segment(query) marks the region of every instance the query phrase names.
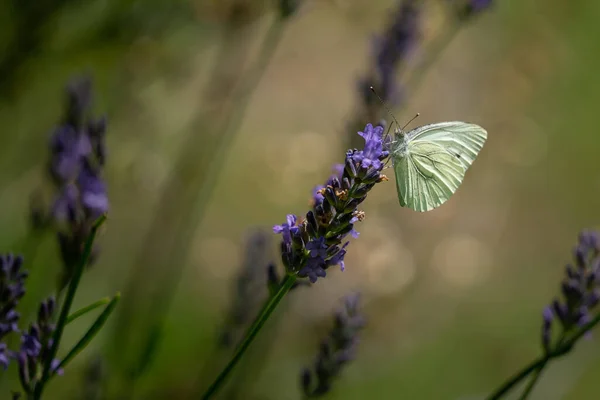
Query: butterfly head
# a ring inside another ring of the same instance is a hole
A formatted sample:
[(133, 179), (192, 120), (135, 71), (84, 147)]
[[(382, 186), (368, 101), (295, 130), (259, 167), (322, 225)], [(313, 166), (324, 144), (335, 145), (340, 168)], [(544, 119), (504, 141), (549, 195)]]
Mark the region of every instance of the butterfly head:
[[(401, 127), (399, 123), (389, 108), (383, 100), (377, 93), (372, 85), (369, 89), (373, 92), (392, 119), (392, 122), (389, 127), (385, 136), (384, 143), (392, 143), (397, 142), (404, 139), (405, 133), (404, 129), (421, 114), (418, 113), (403, 126)], [(389, 136), (389, 132), (391, 128), (395, 123), (396, 127), (394, 130), (394, 137), (392, 140)]]

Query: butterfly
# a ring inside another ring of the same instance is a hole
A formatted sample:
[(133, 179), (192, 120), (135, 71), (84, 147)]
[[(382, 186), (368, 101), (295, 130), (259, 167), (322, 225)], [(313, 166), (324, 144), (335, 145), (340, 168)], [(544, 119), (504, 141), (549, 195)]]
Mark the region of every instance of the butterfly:
[(485, 129), (475, 124), (457, 121), (435, 123), (418, 127), (406, 133), (389, 112), (397, 126), (392, 139), (387, 141), (386, 147), (389, 151), (395, 173), (397, 192), (400, 205), (421, 212), (429, 211), (442, 205), (454, 194), (462, 182), (467, 171), (481, 150), (487, 138), (487, 133)]
[(400, 205), (421, 212), (428, 211), (438, 207), (445, 203), (458, 188), (462, 182), (466, 172), (481, 150), (487, 138), (486, 130), (475, 124), (457, 121), (430, 124), (418, 127), (406, 133), (400, 129), (396, 129), (394, 139), (388, 144), (395, 174), (397, 191)]

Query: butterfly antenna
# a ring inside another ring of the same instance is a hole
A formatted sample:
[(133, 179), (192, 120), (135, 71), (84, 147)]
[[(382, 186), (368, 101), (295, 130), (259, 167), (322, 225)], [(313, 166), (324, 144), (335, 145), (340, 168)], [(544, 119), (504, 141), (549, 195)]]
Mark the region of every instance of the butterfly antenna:
[(370, 89), (375, 95), (379, 100), (385, 109), (399, 128), (400, 125), (394, 116), (391, 111), (381, 97), (378, 95), (373, 86), (370, 86)]
[(390, 123), (386, 132), (385, 137), (387, 137), (388, 136), (391, 129), (395, 122), (393, 120), (392, 123)]
[(417, 113), (414, 117), (407, 122), (401, 129), (402, 130), (403, 130), (413, 121), (420, 116), (420, 113)]

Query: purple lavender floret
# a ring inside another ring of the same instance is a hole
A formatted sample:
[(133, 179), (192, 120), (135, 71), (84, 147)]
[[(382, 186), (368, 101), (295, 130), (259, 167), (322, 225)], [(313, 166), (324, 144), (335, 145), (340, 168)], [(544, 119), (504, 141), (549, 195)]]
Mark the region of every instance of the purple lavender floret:
[(550, 351), (552, 347), (552, 335), (553, 323), (556, 319), (560, 324), (563, 334), (569, 334), (591, 321), (591, 312), (595, 310), (600, 300), (600, 236), (597, 232), (589, 231), (582, 231), (579, 236), (578, 244), (573, 251), (574, 264), (568, 264), (565, 269), (565, 277), (561, 284), (561, 290), (562, 298), (555, 298), (550, 305), (543, 310), (542, 345), (546, 351)]
[(384, 128), (380, 126), (373, 127), (371, 124), (367, 124), (364, 132), (359, 132), (359, 135), (365, 139), (365, 147), (363, 151), (357, 151), (352, 154), (352, 159), (355, 163), (359, 163), (364, 168), (374, 167), (377, 171), (382, 169), (382, 164), (381, 160), (387, 157), (389, 154), (388, 150), (383, 151), (383, 143), (382, 139)]
[(362, 220), (365, 213), (357, 209), (374, 185), (387, 179), (381, 172), (390, 153), (383, 148), (383, 127), (367, 124), (363, 132), (357, 133), (366, 140), (363, 150), (354, 149), (347, 151), (344, 164), (337, 166), (333, 175), (312, 194), (312, 208), (301, 221), (294, 215), (288, 215), (285, 223), (273, 226), (273, 232), (282, 234), (281, 249), (281, 258), (288, 274), (294, 274), (302, 278), (308, 278), (313, 284), (320, 278), (325, 277), (327, 269), (338, 264), (343, 271), (345, 267), (344, 259), (348, 242), (345, 238), (349, 235), (357, 238), (358, 234), (354, 228), (354, 224)]
[(344, 306), (335, 313), (334, 325), (329, 335), (321, 344), (320, 349), (312, 369), (304, 368), (300, 375), (300, 384), (305, 397), (319, 397), (329, 392), (333, 381), (340, 373), (344, 366), (355, 358), (358, 341), (358, 333), (365, 325), (364, 317), (358, 311), (359, 294), (348, 295), (344, 300)]
[(19, 332), (18, 323), (20, 315), (16, 310), (17, 305), (25, 293), (25, 281), (28, 275), (22, 268), (23, 260), (21, 256), (14, 256), (11, 254), (0, 255), (0, 366), (6, 369), (8, 366), (11, 353), (2, 341), (5, 337), (12, 332)]
[[(54, 315), (57, 309), (54, 297), (51, 297), (41, 303), (38, 310), (37, 320), (29, 326), (28, 330), (22, 332), (20, 350), (12, 355), (17, 360), (19, 371), (19, 375), (23, 389), (27, 392), (34, 388), (40, 376), (39, 374), (48, 359), (53, 342), (52, 338), (54, 334), (55, 326), (53, 322)], [(51, 363), (51, 372), (58, 375), (63, 375), (63, 370), (59, 366), (61, 361), (54, 359)]]

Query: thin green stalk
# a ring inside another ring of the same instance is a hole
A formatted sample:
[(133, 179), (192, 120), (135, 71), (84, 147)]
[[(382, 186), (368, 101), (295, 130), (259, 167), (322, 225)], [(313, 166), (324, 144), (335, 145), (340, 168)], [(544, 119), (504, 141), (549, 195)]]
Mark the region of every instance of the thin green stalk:
[(67, 325), (82, 316), (92, 311), (97, 308), (101, 307), (109, 303), (112, 300), (108, 297), (105, 297), (76, 311), (69, 315), (66, 321)]
[(93, 245), (97, 232), (100, 227), (106, 220), (106, 215), (103, 215), (96, 221), (92, 227), (89, 235), (86, 240), (82, 256), (73, 274), (59, 318), (56, 327), (53, 338), (53, 343), (45, 363), (41, 379), (35, 388), (34, 395), (34, 400), (40, 400), (45, 385), (51, 377), (51, 362), (55, 359), (70, 310), (79, 284), (84, 270), (89, 260), (92, 251)]
[[(544, 369), (548, 363), (546, 362), (538, 367), (535, 371), (533, 376), (528, 383), (524, 391), (521, 395), (519, 399), (522, 400), (526, 400), (539, 380)], [(559, 348), (564, 343), (565, 339), (565, 332), (563, 331), (558, 339), (556, 343), (555, 348)]]
[(547, 364), (547, 362), (541, 365), (534, 371), (533, 376), (528, 383), (525, 389), (519, 398), (519, 400), (526, 400), (532, 391), (541, 376), (541, 374)]
[(269, 325), (263, 331), (262, 336), (258, 338), (253, 348), (248, 351), (240, 365), (233, 381), (229, 384), (228, 391), (224, 393), (223, 398), (229, 400), (236, 400), (244, 397), (244, 393), (250, 390), (250, 384), (256, 382), (258, 376), (261, 372), (265, 363), (267, 362), (270, 354), (275, 343), (272, 338), (281, 327), (281, 324), (285, 315), (285, 306), (289, 306), (289, 301), (287, 303), (280, 305), (278, 314), (271, 316)]
[(202, 397), (203, 400), (208, 400), (216, 393), (225, 382), (228, 376), (239, 361), (269, 317), (283, 298), (291, 288), (296, 280), (296, 276), (292, 275), (286, 274), (276, 293), (268, 300), (255, 320), (248, 330), (243, 340), (238, 347), (231, 359)]
[(508, 379), (489, 396), (485, 400), (498, 400), (524, 379), (532, 373), (543, 368), (550, 360), (564, 355), (570, 351), (578, 340), (589, 331), (595, 327), (600, 321), (600, 313), (591, 321), (582, 327), (567, 340), (560, 340), (556, 347), (553, 351), (549, 352), (530, 363), (521, 370)]

